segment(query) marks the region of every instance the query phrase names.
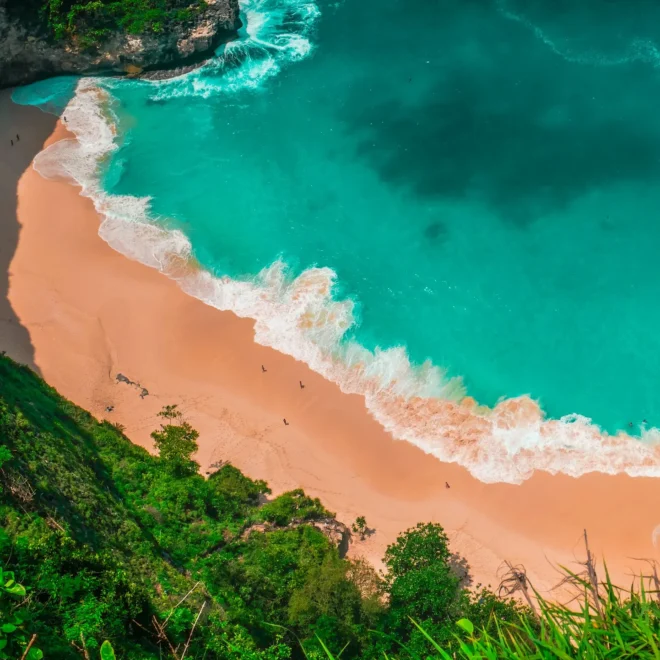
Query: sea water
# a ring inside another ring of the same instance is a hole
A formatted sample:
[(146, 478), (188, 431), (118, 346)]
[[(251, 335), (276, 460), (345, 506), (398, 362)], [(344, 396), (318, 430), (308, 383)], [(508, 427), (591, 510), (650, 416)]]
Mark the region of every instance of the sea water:
[(485, 481), (521, 481), (537, 469), (578, 474), (591, 470), (660, 475), (656, 426), (660, 426), (660, 268), (660, 8), (642, 0), (604, 4), (595, 0), (416, 0), (364, 1), (245, 0), (240, 38), (223, 47), (204, 68), (168, 82), (56, 79), (16, 91), (15, 100), (52, 108), (78, 86), (64, 113), (80, 144), (53, 149), (35, 164), (46, 175), (59, 169), (83, 184), (107, 219), (100, 234), (120, 251), (171, 274), (172, 255), (198, 263), (203, 271), (180, 279), (183, 289), (213, 305), (257, 319), (257, 341), (294, 355), (350, 391), (364, 394), (371, 413), (392, 432), (445, 460), (460, 462)]

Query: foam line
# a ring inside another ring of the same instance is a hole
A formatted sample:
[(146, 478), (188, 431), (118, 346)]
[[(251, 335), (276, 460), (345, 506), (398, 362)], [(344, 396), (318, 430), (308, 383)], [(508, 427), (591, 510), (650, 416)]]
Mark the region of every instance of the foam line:
[(284, 66), (308, 57), (313, 51), (312, 34), (320, 13), (315, 3), (302, 0), (246, 0), (240, 3), (245, 26), (241, 31), (239, 39), (225, 44), (207, 64), (200, 68), (173, 79), (160, 81), (145, 81), (141, 83), (152, 87), (151, 99), (157, 101), (190, 96), (206, 98), (221, 94), (234, 93), (243, 90), (257, 90), (263, 88), (263, 83), (280, 72)]
[(409, 442), (444, 461), (458, 463), (484, 482), (521, 483), (537, 470), (576, 476), (595, 471), (612, 474), (624, 472), (632, 476), (660, 476), (660, 432), (656, 429), (645, 430), (640, 441), (622, 432), (610, 436), (585, 417), (574, 415), (548, 421), (537, 402), (525, 396), (501, 401), (493, 409), (481, 406), (466, 395), (461, 379), (448, 378), (443, 370), (433, 364), (412, 365), (403, 346), (370, 351), (345, 336), (354, 323), (354, 301), (338, 299), (333, 295), (336, 275), (331, 268), (310, 268), (294, 278), (281, 260), (247, 281), (214, 276), (194, 264), (190, 242), (183, 233), (162, 228), (150, 214), (150, 199), (105, 194), (99, 180), (99, 164), (117, 149), (117, 138), (110, 97), (94, 80), (82, 79), (65, 113), (67, 126), (78, 138), (55, 143), (36, 157), (34, 166), (44, 177), (66, 177), (81, 184), (83, 195), (91, 197), (102, 219), (99, 235), (114, 248), (133, 259), (157, 269), (176, 280), (185, 292), (220, 310), (229, 310), (255, 320), (256, 341), (305, 362), (315, 371), (338, 384), (344, 392), (364, 395), (367, 409), (395, 438)]
[(519, 23), (531, 32), (554, 53), (567, 61), (578, 64), (605, 66), (617, 66), (637, 62), (641, 62), (656, 67), (660, 67), (660, 51), (654, 42), (650, 39), (635, 38), (630, 41), (623, 54), (615, 57), (609, 56), (602, 52), (583, 48), (581, 52), (577, 52), (573, 49), (561, 46), (554, 40), (540, 27), (524, 16), (511, 10), (507, 0), (497, 0), (496, 5), (500, 14), (509, 20)]

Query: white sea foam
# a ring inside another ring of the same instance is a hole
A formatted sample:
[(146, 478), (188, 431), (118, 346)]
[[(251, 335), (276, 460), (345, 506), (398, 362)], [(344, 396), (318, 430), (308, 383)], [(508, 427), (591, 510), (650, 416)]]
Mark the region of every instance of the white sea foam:
[(153, 87), (152, 100), (160, 100), (193, 96), (207, 98), (219, 94), (233, 93), (246, 89), (256, 90), (262, 88), (264, 82), (281, 71), (282, 67), (305, 58), (314, 51), (311, 36), (320, 12), (315, 3), (302, 0), (246, 0), (240, 3), (245, 26), (239, 33), (240, 38), (223, 45), (214, 58), (202, 67), (171, 80), (145, 82)]
[(602, 66), (617, 66), (634, 62), (639, 62), (652, 65), (654, 67), (660, 67), (660, 49), (650, 38), (632, 38), (621, 53), (613, 56), (600, 50), (587, 47), (582, 39), (578, 48), (572, 47), (569, 42), (562, 44), (556, 39), (551, 38), (547, 32), (523, 15), (512, 10), (509, 5), (509, 0), (496, 0), (496, 5), (501, 15), (509, 20), (519, 23), (529, 30), (555, 54), (572, 63)]
[[(623, 433), (614, 436), (606, 434), (585, 417), (574, 415), (547, 421), (537, 403), (526, 397), (504, 400), (492, 409), (479, 406), (467, 397), (461, 380), (448, 378), (443, 370), (429, 362), (412, 366), (404, 347), (370, 351), (353, 340), (346, 340), (346, 333), (354, 324), (354, 302), (333, 296), (336, 274), (329, 268), (312, 268), (293, 278), (282, 261), (276, 262), (250, 280), (238, 281), (189, 267), (192, 245), (182, 232), (163, 228), (150, 213), (150, 198), (109, 195), (102, 188), (98, 168), (118, 147), (111, 95), (103, 89), (114, 84), (83, 78), (64, 113), (67, 126), (78, 138), (56, 142), (36, 157), (34, 167), (45, 177), (65, 177), (82, 185), (82, 194), (92, 199), (102, 219), (100, 234), (114, 249), (177, 280), (183, 291), (220, 310), (228, 310), (255, 320), (256, 341), (299, 359), (349, 393), (363, 394), (369, 412), (396, 438), (407, 441), (442, 460), (461, 464), (482, 481), (520, 483), (537, 470), (578, 476), (593, 470), (611, 474), (624, 472), (634, 476), (660, 476), (660, 432), (656, 429), (645, 430), (640, 441)], [(290, 1), (271, 6), (272, 0), (251, 0), (242, 6), (247, 16), (247, 31), (241, 40), (227, 44), (217, 62), (176, 80), (153, 84), (153, 98), (195, 95), (202, 96), (258, 88), (285, 63), (308, 55), (312, 48), (309, 35), (319, 11), (314, 4)]]
[(352, 300), (337, 300), (333, 295), (336, 274), (329, 268), (310, 268), (294, 279), (280, 260), (251, 279), (242, 281), (216, 277), (202, 270), (179, 267), (189, 263), (192, 247), (183, 233), (162, 228), (151, 219), (148, 198), (108, 195), (102, 190), (98, 176), (99, 164), (118, 147), (109, 95), (94, 80), (83, 79), (65, 112), (67, 127), (78, 136), (76, 140), (59, 141), (37, 156), (34, 167), (45, 176), (71, 178), (82, 186), (83, 194), (92, 198), (102, 218), (100, 236), (117, 250), (176, 279), (184, 291), (211, 306), (255, 319), (256, 342), (297, 358), (348, 392), (364, 395), (368, 411), (395, 437), (412, 443), (442, 460), (461, 464), (482, 481), (518, 483), (530, 477), (535, 469), (578, 476), (593, 471), (613, 474), (623, 472), (633, 476), (660, 476), (660, 433), (656, 428), (644, 432), (641, 441), (621, 433), (614, 436), (604, 433), (588, 419), (575, 414), (558, 420), (546, 420), (537, 403), (526, 397), (501, 401), (494, 409), (480, 407), (466, 396), (461, 379), (449, 379), (440, 368), (429, 363), (412, 366), (403, 346), (372, 352), (355, 342), (344, 340), (354, 321)]

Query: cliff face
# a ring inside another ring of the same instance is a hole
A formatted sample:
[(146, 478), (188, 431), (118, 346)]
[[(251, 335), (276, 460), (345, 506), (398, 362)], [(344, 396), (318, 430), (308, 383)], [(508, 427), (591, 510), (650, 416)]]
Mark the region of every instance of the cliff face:
[(42, 78), (63, 74), (134, 73), (142, 70), (169, 69), (201, 61), (211, 56), (218, 45), (235, 37), (240, 24), (238, 0), (206, 0), (208, 6), (186, 25), (178, 25), (159, 34), (134, 35), (119, 33), (104, 41), (94, 50), (82, 49), (73, 41), (55, 42), (47, 39), (33, 28), (9, 17), (2, 0), (0, 0), (0, 88), (26, 84)]

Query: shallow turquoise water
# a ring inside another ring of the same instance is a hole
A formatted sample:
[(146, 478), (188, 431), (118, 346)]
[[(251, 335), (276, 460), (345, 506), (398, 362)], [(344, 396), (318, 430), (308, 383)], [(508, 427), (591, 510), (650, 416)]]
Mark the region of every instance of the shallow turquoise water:
[[(612, 3), (551, 1), (439, 0), (346, 1), (314, 5), (268, 2), (246, 4), (248, 29), (223, 65), (162, 85), (121, 81), (108, 83), (124, 142), (107, 167), (103, 183), (111, 193), (152, 197), (152, 212), (169, 226), (179, 227), (190, 238), (196, 258), (214, 274), (248, 278), (282, 257), (296, 275), (312, 265), (331, 267), (339, 276), (335, 297), (355, 300), (358, 323), (347, 333), (367, 347), (404, 345), (415, 364), (429, 359), (464, 379), (468, 393), (484, 404), (525, 393), (539, 399), (550, 417), (580, 412), (610, 431), (643, 421), (660, 426), (660, 323), (658, 249), (660, 245), (660, 55), (660, 9), (647, 2)], [(305, 38), (314, 48), (306, 57)]]

